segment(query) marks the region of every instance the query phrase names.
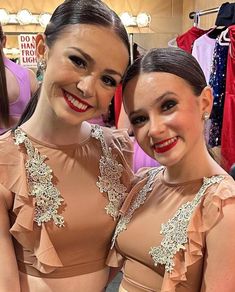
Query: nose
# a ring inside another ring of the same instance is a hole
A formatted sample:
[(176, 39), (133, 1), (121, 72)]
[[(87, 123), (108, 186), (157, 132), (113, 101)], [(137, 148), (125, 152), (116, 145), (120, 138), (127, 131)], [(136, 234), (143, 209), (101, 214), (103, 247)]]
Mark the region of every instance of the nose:
[(151, 137), (158, 137), (162, 135), (165, 131), (166, 127), (164, 120), (164, 118), (160, 117), (153, 116), (155, 117), (149, 117), (149, 125), (148, 136)]
[(95, 94), (96, 83), (96, 79), (95, 76), (90, 75), (86, 75), (81, 77), (80, 78), (77, 84), (77, 88), (80, 92), (84, 98), (89, 98), (94, 96)]

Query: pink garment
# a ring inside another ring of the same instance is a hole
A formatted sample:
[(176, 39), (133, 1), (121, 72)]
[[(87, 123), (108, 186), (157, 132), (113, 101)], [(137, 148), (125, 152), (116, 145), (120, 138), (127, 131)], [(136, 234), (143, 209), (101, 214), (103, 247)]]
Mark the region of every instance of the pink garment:
[(102, 114), (101, 116), (94, 118), (90, 119), (88, 122), (92, 124), (96, 124), (101, 126), (105, 126), (105, 122), (103, 120)]
[(192, 55), (196, 58), (202, 69), (206, 78), (207, 84), (209, 84), (209, 80), (210, 76), (212, 62), (214, 49), (215, 47), (216, 39), (214, 39), (210, 38), (207, 34), (204, 34), (194, 41), (192, 52)]
[[(10, 117), (11, 116), (16, 117), (20, 117), (24, 110), (31, 97), (30, 80), (29, 73), (28, 69), (25, 68), (19, 65), (4, 57), (4, 64), (7, 69), (13, 73), (19, 85), (19, 96), (16, 101), (9, 104)], [(4, 128), (0, 128), (0, 134), (8, 130)]]
[(118, 127), (117, 124), (118, 126), (118, 121), (121, 109), (122, 101), (122, 86), (120, 83), (115, 92), (114, 99), (114, 103), (115, 119), (115, 126)]
[(138, 141), (134, 141), (134, 148), (133, 165), (133, 169), (134, 173), (138, 171), (140, 168), (145, 167), (155, 167), (160, 165), (158, 162), (146, 154), (142, 149), (137, 142)]

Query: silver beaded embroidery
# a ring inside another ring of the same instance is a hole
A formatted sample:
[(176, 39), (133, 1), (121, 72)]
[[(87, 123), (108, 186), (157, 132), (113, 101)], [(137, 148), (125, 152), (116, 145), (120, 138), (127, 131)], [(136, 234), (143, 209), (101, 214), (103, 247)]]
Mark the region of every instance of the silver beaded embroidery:
[(123, 231), (127, 229), (127, 225), (130, 221), (136, 209), (138, 209), (145, 201), (149, 192), (152, 191), (153, 184), (155, 180), (156, 175), (162, 170), (164, 169), (164, 167), (160, 167), (158, 168), (154, 168), (147, 172), (148, 179), (146, 183), (142, 189), (141, 189), (136, 198), (133, 202), (125, 215), (120, 218), (117, 225), (113, 236), (112, 241), (111, 249), (112, 249), (115, 243), (117, 236)]
[(102, 128), (97, 125), (92, 125), (91, 135), (95, 138), (101, 142), (102, 151), (102, 155), (99, 163), (100, 175), (98, 178), (97, 186), (98, 186), (101, 193), (107, 192), (109, 201), (109, 204), (105, 208), (107, 213), (115, 219), (119, 216), (119, 210), (124, 200), (127, 195), (126, 191), (127, 189), (120, 181), (122, 174), (123, 170), (123, 166), (115, 160), (116, 157), (111, 153), (112, 148), (107, 146), (106, 141), (105, 141)]
[[(64, 227), (64, 217), (58, 214), (59, 207), (64, 200), (61, 196), (59, 191), (52, 183), (52, 170), (44, 161), (48, 158), (44, 155), (40, 155), (38, 149), (34, 147), (24, 132), (18, 127), (14, 132), (14, 140), (16, 145), (24, 144), (27, 152), (28, 158), (25, 165), (29, 189), (29, 194), (35, 198), (35, 208), (34, 221), (40, 226), (45, 222), (53, 220), (56, 226), (60, 227)], [(106, 192), (108, 193), (109, 204), (105, 207), (107, 214), (111, 215), (115, 219), (118, 215), (119, 209), (127, 194), (126, 192), (127, 188), (120, 182), (123, 170), (123, 166), (116, 161), (114, 156), (112, 155), (111, 148), (108, 147), (104, 138), (103, 131), (98, 125), (92, 125), (91, 134), (92, 137), (100, 141), (103, 154), (100, 159), (99, 163), (100, 175), (98, 178), (97, 186), (99, 187), (101, 193)]]
[(28, 155), (25, 165), (28, 183), (29, 190), (29, 194), (35, 198), (35, 209), (34, 220), (40, 227), (44, 223), (53, 220), (56, 226), (60, 227), (64, 227), (64, 220), (63, 216), (57, 214), (58, 209), (61, 204), (64, 200), (61, 196), (59, 191), (52, 183), (52, 171), (48, 165), (44, 161), (48, 158), (44, 155), (40, 155), (38, 149), (33, 147), (32, 143), (27, 137), (25, 133), (18, 127), (14, 132), (14, 140), (16, 145), (24, 144)]
[(149, 253), (152, 257), (155, 267), (159, 264), (165, 265), (165, 270), (169, 273), (173, 272), (174, 266), (174, 261), (173, 259), (175, 254), (182, 249), (182, 250), (186, 249), (184, 245), (188, 242), (187, 233), (187, 228), (191, 217), (194, 211), (201, 201), (201, 200), (204, 195), (207, 188), (216, 183), (218, 183), (224, 178), (221, 174), (210, 178), (203, 178), (203, 184), (199, 191), (191, 202), (187, 202), (180, 207), (176, 212), (174, 216), (166, 223), (161, 225), (161, 229), (160, 234), (163, 234), (164, 236), (160, 246), (156, 247), (151, 247)]

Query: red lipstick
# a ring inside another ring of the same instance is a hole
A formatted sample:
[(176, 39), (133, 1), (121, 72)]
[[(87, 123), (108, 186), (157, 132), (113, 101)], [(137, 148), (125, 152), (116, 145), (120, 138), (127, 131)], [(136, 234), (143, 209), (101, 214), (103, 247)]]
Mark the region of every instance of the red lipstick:
[[(62, 90), (63, 94), (63, 96), (66, 102), (70, 108), (77, 112), (86, 112), (87, 110), (88, 109), (92, 107), (92, 106), (87, 103), (76, 96), (64, 90)], [(76, 100), (79, 104), (82, 104), (82, 108), (75, 105), (72, 101), (72, 99)], [(68, 98), (71, 97), (70, 99)]]
[(168, 139), (160, 142), (153, 145), (154, 151), (157, 153), (164, 153), (170, 150), (177, 144), (178, 140), (177, 136), (176, 138), (175, 136), (174, 138)]

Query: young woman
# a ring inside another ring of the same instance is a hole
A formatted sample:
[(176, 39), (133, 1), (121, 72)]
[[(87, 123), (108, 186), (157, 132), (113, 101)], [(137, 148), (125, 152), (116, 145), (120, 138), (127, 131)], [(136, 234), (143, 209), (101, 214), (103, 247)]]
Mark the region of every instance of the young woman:
[(113, 240), (115, 247), (111, 251), (108, 263), (112, 266), (123, 266), (124, 277), (119, 291), (138, 292), (142, 291), (181, 292), (222, 292), (233, 292), (235, 288), (235, 279), (233, 275), (235, 267), (235, 237), (234, 233), (235, 215), (235, 184), (232, 178), (213, 160), (207, 149), (204, 136), (204, 130), (205, 122), (209, 117), (212, 105), (212, 93), (196, 60), (189, 54), (177, 48), (152, 49), (142, 58), (138, 59), (128, 70), (123, 82), (124, 94), (124, 106), (131, 122), (136, 139), (145, 152), (157, 160), (163, 167), (148, 169), (142, 169), (137, 175), (136, 184), (133, 188), (121, 211), (122, 216), (117, 226)]
[(0, 291), (43, 292), (79, 291), (100, 292), (105, 288), (109, 272), (105, 262), (110, 245), (111, 236), (115, 227), (117, 214), (129, 190), (129, 183), (132, 174), (129, 165), (132, 153), (131, 145), (127, 133), (91, 125), (85, 121), (106, 112), (116, 87), (121, 81), (129, 60), (129, 49), (128, 36), (118, 16), (102, 2), (98, 0), (67, 0), (56, 8), (46, 29), (44, 34), (37, 37), (37, 54), (41, 67), (45, 69), (44, 78), (38, 95), (34, 96), (23, 115), (19, 124), (14, 130), (3, 135), (0, 140)]
[(8, 129), (16, 124), (24, 110), (31, 97), (36, 91), (38, 87), (38, 83), (35, 75), (33, 71), (29, 69), (15, 63), (7, 58), (4, 54), (3, 49), (6, 45), (7, 38), (3, 31), (2, 27), (0, 22), (0, 134), (4, 132)]

